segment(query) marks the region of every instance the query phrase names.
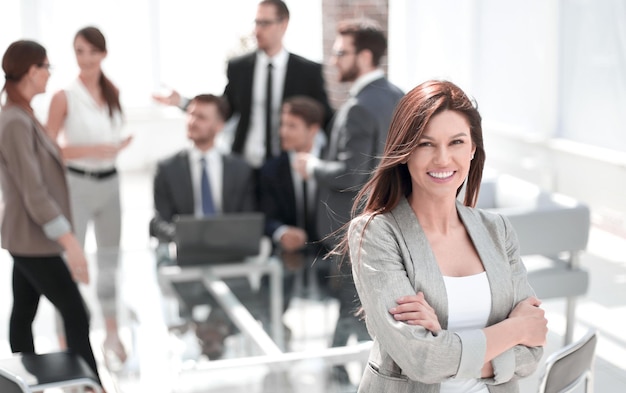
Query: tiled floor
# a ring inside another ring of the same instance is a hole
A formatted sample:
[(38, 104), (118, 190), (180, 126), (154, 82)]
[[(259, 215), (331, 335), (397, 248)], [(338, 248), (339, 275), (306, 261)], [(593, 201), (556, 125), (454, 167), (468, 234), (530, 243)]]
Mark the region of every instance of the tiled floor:
[[(147, 231), (147, 224), (152, 214), (151, 183), (150, 173), (122, 173), (123, 211), (123, 254), (120, 285), (124, 312), (121, 316), (123, 338), (132, 354), (124, 368), (106, 380), (109, 392), (155, 392), (159, 393), (232, 392), (298, 393), (309, 392), (355, 392), (356, 388), (335, 383), (328, 376), (330, 367), (321, 360), (315, 358), (296, 362), (285, 372), (269, 372), (268, 366), (260, 366), (210, 371), (202, 371), (203, 366), (211, 362), (199, 358), (200, 349), (192, 332), (169, 331), (167, 326), (176, 314), (175, 302), (165, 300), (157, 282), (156, 268)], [(589, 326), (598, 329), (600, 335), (595, 366), (595, 392), (626, 392), (626, 252), (626, 239), (617, 237), (593, 227), (587, 252), (582, 258), (582, 265), (591, 271), (591, 282), (588, 294), (579, 300), (575, 337), (581, 336)], [(284, 322), (292, 330), (291, 349), (295, 351), (316, 350), (327, 347), (337, 314), (337, 304), (333, 301), (321, 301), (296, 298), (283, 318)], [(0, 254), (0, 357), (10, 354), (8, 342), (8, 317), (12, 301), (10, 285), (11, 259), (3, 249)], [(53, 320), (53, 310), (49, 303), (42, 302), (35, 326), (37, 350), (43, 352), (57, 349)], [(552, 300), (542, 304), (548, 313), (550, 331), (546, 355), (561, 346), (564, 329), (564, 301)], [(241, 335), (228, 338), (225, 358), (237, 358), (255, 352), (253, 345)], [(98, 348), (102, 338), (102, 322), (93, 300), (93, 292), (88, 289), (86, 295), (93, 309), (93, 336), (94, 348)], [(536, 392), (538, 376), (534, 375), (522, 382), (522, 392)], [(360, 364), (351, 363), (348, 368), (352, 381), (356, 383), (360, 375)]]

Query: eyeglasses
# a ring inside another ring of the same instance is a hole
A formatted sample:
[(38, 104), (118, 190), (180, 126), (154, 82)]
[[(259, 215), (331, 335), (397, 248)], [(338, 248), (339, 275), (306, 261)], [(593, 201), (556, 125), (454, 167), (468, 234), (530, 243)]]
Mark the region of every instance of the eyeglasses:
[(339, 58), (349, 55), (355, 54), (357, 53), (356, 51), (338, 50), (339, 51), (334, 51), (332, 54), (332, 56)]
[(40, 63), (42, 64), (37, 64), (37, 67), (41, 68), (45, 68), (46, 70), (50, 71), (54, 68), (53, 67), (51, 64), (47, 63)]
[(273, 20), (254, 20), (254, 25), (257, 27), (264, 28), (268, 27), (273, 24), (277, 24), (283, 21), (281, 20), (283, 19), (275, 19)]

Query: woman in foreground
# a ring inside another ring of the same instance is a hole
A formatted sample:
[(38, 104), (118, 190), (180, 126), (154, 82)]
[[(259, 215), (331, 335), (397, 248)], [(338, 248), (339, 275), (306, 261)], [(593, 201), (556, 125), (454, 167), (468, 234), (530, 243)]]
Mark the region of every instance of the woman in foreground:
[[(447, 81), (428, 81), (411, 90), (399, 103), (391, 123), (383, 156), (379, 166), (356, 200), (354, 211), (360, 212), (352, 221), (346, 238), (354, 277), (368, 329), (375, 341), (358, 392), (458, 392), (468, 393), (518, 392), (518, 379), (529, 375), (535, 370), (542, 355), (547, 333), (547, 322), (527, 278), (515, 233), (506, 217), (473, 208), (477, 200), (485, 159), (480, 116), (474, 104), (459, 87)], [(456, 200), (465, 183), (464, 203)]]

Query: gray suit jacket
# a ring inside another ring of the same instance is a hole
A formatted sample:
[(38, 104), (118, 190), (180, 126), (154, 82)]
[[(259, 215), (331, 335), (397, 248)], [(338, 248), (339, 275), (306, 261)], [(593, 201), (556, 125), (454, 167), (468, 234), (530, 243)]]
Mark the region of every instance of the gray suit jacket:
[(65, 170), (59, 150), (40, 125), (21, 108), (14, 106), (6, 106), (0, 114), (0, 179), (5, 207), (1, 233), (3, 248), (16, 255), (23, 256), (56, 255), (62, 253), (62, 247), (54, 240), (71, 230), (71, 220), (70, 205)]
[[(392, 115), (397, 103), (403, 95), (402, 91), (384, 78), (380, 78), (365, 86), (355, 97), (351, 97), (337, 112), (331, 129), (329, 146), (322, 156), (324, 159), (314, 171), (314, 176), (317, 181), (319, 192), (319, 203), (317, 211), (318, 235), (322, 238), (326, 235), (335, 231), (349, 221), (353, 200), (361, 186), (368, 180), (382, 153)], [(329, 246), (333, 245), (330, 239)]]
[[(155, 216), (150, 223), (150, 234), (162, 241), (173, 241), (174, 235), (174, 227), (173, 220), (176, 215), (190, 215), (194, 214), (193, 190), (188, 152), (185, 150), (169, 158), (159, 162), (154, 180), (154, 196)], [(244, 160), (234, 155), (223, 155), (223, 175), (222, 208), (224, 213), (247, 212), (255, 210), (255, 182), (252, 170)]]
[[(359, 392), (439, 392), (439, 384), (450, 377), (479, 378), (486, 349), (486, 338), (480, 329), (460, 332), (446, 331), (448, 321), (447, 294), (442, 275), (425, 235), (407, 200), (403, 198), (397, 207), (388, 213), (374, 216), (361, 216), (352, 221), (349, 230), (349, 243), (353, 274), (359, 297), (365, 312), (368, 331), (375, 340), (361, 384)], [(484, 265), (492, 293), (492, 305), (488, 326), (504, 320), (518, 302), (535, 294), (527, 281), (526, 270), (520, 257), (516, 234), (507, 219), (502, 216), (467, 207), (457, 202), (457, 211)], [(495, 377), (484, 380), (490, 392), (518, 392), (517, 379), (532, 374), (543, 354), (542, 347), (532, 348), (517, 346), (500, 355), (492, 361)], [(413, 326), (394, 320), (388, 310), (396, 305), (396, 299), (422, 290), (427, 301), (433, 307), (444, 330), (436, 335), (419, 326)]]

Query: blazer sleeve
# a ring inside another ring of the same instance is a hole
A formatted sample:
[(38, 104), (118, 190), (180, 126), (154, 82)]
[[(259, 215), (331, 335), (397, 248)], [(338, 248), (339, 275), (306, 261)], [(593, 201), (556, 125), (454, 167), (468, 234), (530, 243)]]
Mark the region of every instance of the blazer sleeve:
[(356, 288), (365, 313), (368, 331), (379, 342), (379, 346), (385, 351), (410, 379), (429, 384), (439, 383), (451, 377), (479, 378), (486, 349), (486, 339), (481, 329), (459, 333), (443, 330), (436, 334), (420, 326), (413, 326), (393, 319), (388, 310), (396, 305), (396, 299), (402, 296), (415, 294), (415, 290), (408, 277), (405, 263), (412, 263), (408, 254), (402, 247), (403, 240), (398, 228), (393, 226), (390, 218), (378, 215), (370, 220), (371, 216), (360, 216), (351, 222), (348, 234), (349, 251)]
[(331, 122), (334, 112), (330, 105), (325, 87), (325, 84), (323, 76), (323, 72), (321, 64), (315, 64), (315, 72), (312, 73), (311, 77), (313, 89), (312, 93), (312, 97), (319, 101), (323, 106), (325, 111), (324, 124), (324, 129), (326, 134), (328, 135), (330, 131)]
[[(505, 352), (492, 360), (492, 364), (494, 369), (494, 378), (485, 382), (487, 383), (497, 384), (525, 377), (533, 373), (536, 369), (543, 355), (543, 347), (527, 347), (522, 345), (518, 345), (513, 348)], [(520, 255), (518, 238), (510, 221), (505, 216), (499, 215), (502, 220), (505, 234), (505, 243), (506, 251), (511, 271), (511, 277), (516, 305), (521, 301), (535, 294), (527, 279), (527, 272)]]
[(175, 232), (175, 226), (172, 221), (174, 213), (174, 209), (171, 192), (171, 187), (168, 182), (164, 167), (161, 162), (157, 168), (153, 183), (153, 192), (155, 212), (155, 216), (150, 222), (149, 227), (150, 235), (164, 242), (170, 242), (174, 240)]
[(255, 174), (252, 169), (243, 159), (236, 155), (231, 154), (223, 157), (224, 170), (223, 175), (222, 206), (224, 213), (245, 212), (257, 211), (256, 184)]
[(38, 149), (44, 149), (42, 145), (36, 143), (35, 129), (33, 124), (23, 119), (16, 118), (6, 124), (6, 128), (2, 135), (1, 146), (2, 158), (13, 183), (17, 189), (16, 191), (22, 199), (28, 216), (36, 223), (41, 226), (46, 236), (54, 241), (71, 230), (71, 224), (56, 201), (48, 192), (38, 157)]
[(234, 86), (234, 82), (237, 77), (237, 68), (235, 63), (232, 60), (228, 62), (226, 74), (227, 74), (227, 83), (224, 90), (223, 97), (227, 102), (229, 110), (227, 117), (228, 119), (235, 113), (240, 112), (241, 108), (239, 108), (235, 90)]
[(328, 161), (322, 160), (313, 172), (318, 183), (335, 191), (341, 191), (361, 186), (369, 179), (375, 158), (370, 154), (376, 142), (376, 123), (367, 109), (357, 104), (349, 108), (346, 118), (346, 122), (337, 140), (337, 155), (336, 160)]

